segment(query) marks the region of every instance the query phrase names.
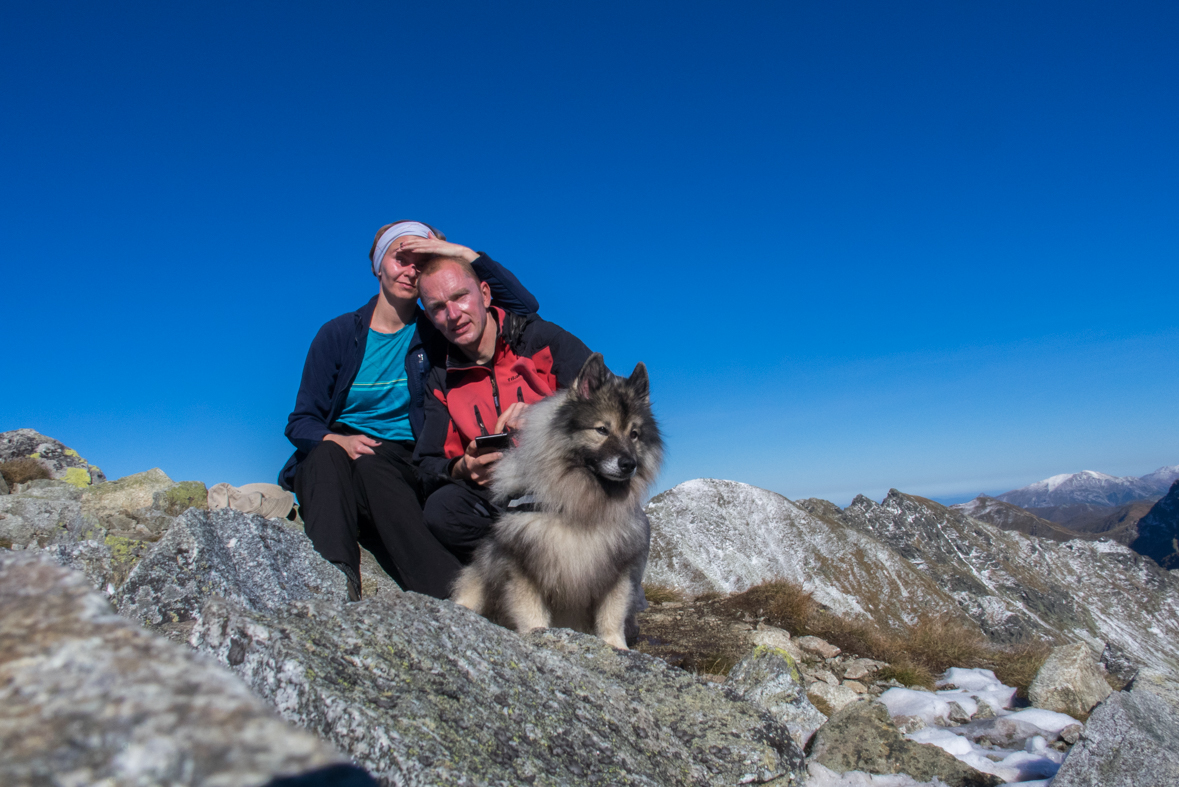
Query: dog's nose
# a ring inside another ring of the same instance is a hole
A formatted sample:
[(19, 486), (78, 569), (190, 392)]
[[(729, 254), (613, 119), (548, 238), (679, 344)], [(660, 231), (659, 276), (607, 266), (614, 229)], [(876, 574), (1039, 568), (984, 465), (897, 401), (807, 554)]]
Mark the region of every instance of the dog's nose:
[(636, 459), (626, 456), (618, 458), (618, 465), (621, 472), (629, 476), (633, 474), (637, 467)]

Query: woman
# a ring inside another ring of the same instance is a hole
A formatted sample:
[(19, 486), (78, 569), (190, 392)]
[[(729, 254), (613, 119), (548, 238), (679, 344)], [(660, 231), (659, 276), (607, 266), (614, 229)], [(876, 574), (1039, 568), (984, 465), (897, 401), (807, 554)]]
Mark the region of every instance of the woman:
[(348, 578), (349, 599), (360, 599), (360, 545), (372, 551), (392, 578), (403, 588), (444, 599), (461, 565), (430, 533), (423, 523), (416, 471), (411, 462), (415, 440), (422, 424), (426, 377), (434, 363), (445, 364), (446, 342), (417, 307), (417, 262), (428, 255), (441, 254), (466, 258), (503, 308), (521, 314), (538, 312), (537, 301), (512, 274), (489, 257), (445, 240), (445, 235), (424, 223), (403, 220), (379, 229), (369, 254), (373, 274), (379, 279), (378, 293), (365, 306), (325, 323), (311, 343), (293, 413), (289, 416), (286, 435), (297, 449), (279, 475), (279, 484), (297, 494), (306, 532), (322, 556), (338, 566)]

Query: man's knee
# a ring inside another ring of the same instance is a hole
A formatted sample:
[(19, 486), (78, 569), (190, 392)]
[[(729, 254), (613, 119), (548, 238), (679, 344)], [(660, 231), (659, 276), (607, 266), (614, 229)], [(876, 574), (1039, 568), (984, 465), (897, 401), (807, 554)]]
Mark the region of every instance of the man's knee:
[(462, 559), (466, 559), (477, 545), (490, 531), (497, 509), (479, 494), (460, 485), (452, 484), (436, 490), (426, 501), (423, 514), (427, 527), (436, 538)]

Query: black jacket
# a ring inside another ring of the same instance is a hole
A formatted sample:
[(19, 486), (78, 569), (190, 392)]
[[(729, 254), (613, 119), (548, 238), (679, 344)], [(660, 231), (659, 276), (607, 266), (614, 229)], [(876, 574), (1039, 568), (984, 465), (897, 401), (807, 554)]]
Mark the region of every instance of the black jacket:
[[(364, 358), (369, 328), (378, 296), (357, 310), (340, 316), (323, 325), (312, 342), (306, 360), (294, 409), (289, 416), (285, 434), (296, 449), (279, 474), (278, 482), (284, 489), (291, 490), (298, 465), (316, 445), (320, 443), (344, 408), (348, 393)], [(433, 365), (445, 365), (447, 342), (419, 310), (416, 328), (406, 355), (406, 369), (410, 398), (409, 420), (415, 437), (420, 434), (424, 419), (423, 402), (426, 391), (426, 379)], [(493, 300), (509, 311), (524, 314), (536, 313), (540, 305), (529, 291), (523, 287), (512, 273), (483, 253), (471, 264), (478, 276), (490, 286)]]

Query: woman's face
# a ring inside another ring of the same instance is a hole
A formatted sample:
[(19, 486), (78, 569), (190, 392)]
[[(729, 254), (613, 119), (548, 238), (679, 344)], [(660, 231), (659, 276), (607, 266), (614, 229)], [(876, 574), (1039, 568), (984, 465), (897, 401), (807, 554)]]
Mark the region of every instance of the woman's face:
[(417, 263), (422, 255), (401, 251), (401, 245), (412, 236), (404, 236), (394, 240), (387, 250), (381, 264), (379, 277), (382, 289), (389, 298), (401, 300), (414, 300), (419, 296), (417, 283), (418, 275)]

